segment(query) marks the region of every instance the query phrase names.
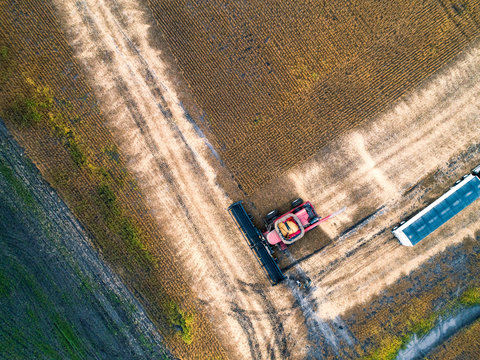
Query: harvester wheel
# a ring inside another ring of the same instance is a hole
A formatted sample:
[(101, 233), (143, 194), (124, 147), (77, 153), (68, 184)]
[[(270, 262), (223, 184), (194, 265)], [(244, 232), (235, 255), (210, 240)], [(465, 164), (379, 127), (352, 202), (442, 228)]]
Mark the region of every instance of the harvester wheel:
[(311, 280), (308, 276), (303, 285), (304, 290), (305, 289), (308, 289), (310, 287), (311, 283)]
[(303, 203), (303, 200), (300, 198), (298, 198), (294, 200), (291, 203), (291, 205), (292, 209), (297, 207)]
[(274, 219), (279, 216), (278, 215), (279, 213), (277, 209), (270, 211), (264, 218), (266, 223), (271, 223), (273, 219)]
[[(270, 254), (271, 255), (273, 256), (274, 255), (274, 251), (273, 247), (269, 244), (267, 243), (268, 244), (267, 247), (268, 250)], [(276, 262), (276, 259), (275, 260)]]

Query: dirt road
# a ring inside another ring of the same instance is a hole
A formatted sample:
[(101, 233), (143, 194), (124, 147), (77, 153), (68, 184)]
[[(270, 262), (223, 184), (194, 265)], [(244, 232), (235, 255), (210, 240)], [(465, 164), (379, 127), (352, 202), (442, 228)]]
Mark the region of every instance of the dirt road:
[[(300, 292), (288, 283), (271, 287), (225, 210), (233, 200), (224, 190), (234, 188), (225, 177), (217, 177), (225, 172), (205, 138), (182, 105), (180, 99), (187, 91), (165, 53), (154, 45), (155, 25), (142, 2), (133, 0), (65, 1), (55, 0), (59, 15), (79, 61), (84, 67), (111, 128), (129, 162), (129, 169), (136, 175), (167, 240), (190, 275), (190, 282), (233, 358), (300, 358), (320, 356), (322, 347), (341, 356), (343, 347), (356, 341), (343, 325), (339, 315), (352, 304), (363, 301), (446, 245), (437, 238), (408, 251), (391, 239), (388, 229), (407, 209), (415, 209), (424, 190), (420, 185), (405, 197), (404, 193), (430, 172), (447, 168), (448, 161), (476, 142), (478, 131), (478, 79), (480, 54), (474, 49), (468, 56), (380, 117), (328, 147), (316, 158), (291, 171), (285, 179), (272, 183), (269, 189), (251, 197), (260, 212), (299, 195), (314, 202), (323, 214), (347, 206), (347, 211), (313, 235), (336, 240), (291, 271), (306, 271), (313, 280), (314, 290), (307, 294)], [(381, 208), (361, 225), (341, 235), (352, 224)], [(475, 161), (480, 160), (477, 147), (469, 154)], [(460, 159), (456, 168), (460, 174), (465, 167)], [(451, 182), (453, 178), (449, 172), (445, 177), (445, 183)]]

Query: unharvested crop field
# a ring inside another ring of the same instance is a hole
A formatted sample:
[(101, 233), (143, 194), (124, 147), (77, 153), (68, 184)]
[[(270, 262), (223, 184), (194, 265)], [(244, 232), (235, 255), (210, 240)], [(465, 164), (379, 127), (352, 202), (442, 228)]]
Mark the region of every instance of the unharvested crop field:
[(412, 89), (463, 49), (479, 35), (480, 1), (413, 0), (405, 1), (250, 1), (234, 2), (212, 1), (165, 1), (147, 0), (149, 5), (199, 105), (205, 112), (205, 122), (214, 134), (223, 158), (245, 191), (249, 193), (271, 178), (311, 155), (340, 135), (373, 115), (404, 93)]

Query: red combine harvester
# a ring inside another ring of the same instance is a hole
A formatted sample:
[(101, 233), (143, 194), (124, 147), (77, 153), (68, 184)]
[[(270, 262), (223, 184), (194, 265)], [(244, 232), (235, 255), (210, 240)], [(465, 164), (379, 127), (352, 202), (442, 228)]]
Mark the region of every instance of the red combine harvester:
[(264, 219), (264, 222), (266, 229), (263, 234), (269, 245), (277, 245), (283, 250), (303, 237), (305, 233), (313, 229), (323, 222), (329, 219), (333, 215), (330, 215), (324, 218), (319, 218), (313, 206), (309, 201), (305, 202), (300, 198), (299, 198), (291, 202), (292, 209), (286, 213), (280, 216), (278, 210), (274, 210), (268, 213)]
[[(297, 241), (304, 236), (305, 233), (313, 229), (323, 222), (338, 214), (340, 211), (322, 218), (317, 215), (313, 206), (309, 201), (305, 202), (299, 198), (292, 202), (292, 209), (286, 213), (280, 216), (278, 211), (274, 210), (268, 213), (264, 219), (266, 230), (260, 231), (253, 223), (253, 217), (247, 213), (241, 201), (236, 202), (231, 205), (228, 210), (241, 231), (250, 248), (266, 273), (274, 286), (286, 278), (273, 255), (273, 251), (272, 246), (278, 245), (283, 251), (289, 245)], [(296, 281), (298, 286), (306, 288), (310, 285), (310, 280), (308, 277), (300, 281)]]

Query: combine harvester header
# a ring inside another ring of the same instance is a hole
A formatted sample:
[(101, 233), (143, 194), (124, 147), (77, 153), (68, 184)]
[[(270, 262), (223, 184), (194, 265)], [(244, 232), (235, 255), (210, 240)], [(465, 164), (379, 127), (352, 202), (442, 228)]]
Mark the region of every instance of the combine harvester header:
[(286, 278), (280, 269), (277, 263), (270, 252), (270, 250), (262, 234), (259, 229), (255, 227), (250, 217), (245, 210), (242, 204), (242, 201), (238, 201), (231, 205), (228, 209), (233, 218), (234, 219), (260, 264), (269, 277), (273, 286), (277, 284)]

